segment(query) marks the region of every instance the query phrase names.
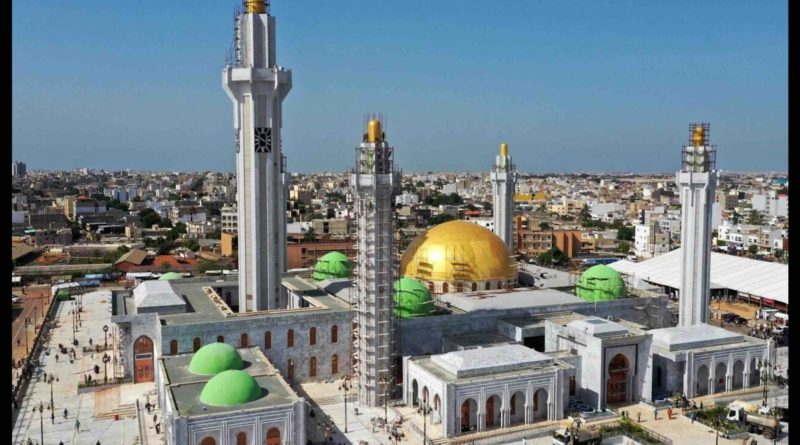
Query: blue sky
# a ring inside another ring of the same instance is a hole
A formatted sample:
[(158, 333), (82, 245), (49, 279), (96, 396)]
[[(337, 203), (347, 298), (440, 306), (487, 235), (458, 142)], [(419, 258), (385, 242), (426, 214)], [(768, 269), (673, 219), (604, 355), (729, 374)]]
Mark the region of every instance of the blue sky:
[[(501, 142), (507, 142), (520, 170), (532, 172), (620, 171), (665, 172), (679, 168), (680, 145), (687, 141), (690, 121), (711, 121), (711, 139), (718, 147), (718, 167), (726, 171), (788, 170), (788, 17), (786, 1), (606, 1), (540, 0), (450, 1), (274, 0), (270, 11), (277, 17), (277, 63), (293, 71), (293, 88), (284, 103), (284, 148), (291, 172), (343, 171), (351, 166), (365, 112), (387, 115), (387, 137), (396, 148), (396, 159), (405, 171), (487, 171)], [(12, 0), (13, 159), (27, 161), (29, 169), (122, 168), (157, 170), (235, 170), (231, 104), (221, 87), (221, 72), (232, 37), (234, 0), (106, 1)]]

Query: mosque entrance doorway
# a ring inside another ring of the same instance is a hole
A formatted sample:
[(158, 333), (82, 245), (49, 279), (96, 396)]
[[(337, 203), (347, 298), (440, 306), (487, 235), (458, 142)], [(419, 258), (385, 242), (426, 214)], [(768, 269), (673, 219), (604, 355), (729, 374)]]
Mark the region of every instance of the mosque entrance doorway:
[(266, 445), (280, 445), (281, 439), (280, 435), (280, 431), (276, 428), (270, 428), (267, 433), (266, 441)]
[(462, 403), (461, 408), (461, 432), (465, 432), (469, 431), (473, 429), (477, 426), (477, 404), (475, 400), (469, 398)]
[(499, 426), (500, 422), (500, 405), (501, 405), (499, 397), (493, 395), (487, 399), (486, 404), (485, 425), (487, 429), (492, 427)]
[(608, 368), (609, 376), (607, 384), (606, 401), (607, 404), (613, 404), (623, 402), (627, 400), (627, 385), (629, 365), (626, 357), (622, 354), (617, 354), (612, 358)]
[(134, 342), (134, 366), (135, 370), (134, 379), (134, 383), (150, 382), (154, 382), (153, 363), (153, 342), (148, 336), (141, 336)]
[(418, 384), (416, 380), (412, 380), (412, 406), (418, 406)]

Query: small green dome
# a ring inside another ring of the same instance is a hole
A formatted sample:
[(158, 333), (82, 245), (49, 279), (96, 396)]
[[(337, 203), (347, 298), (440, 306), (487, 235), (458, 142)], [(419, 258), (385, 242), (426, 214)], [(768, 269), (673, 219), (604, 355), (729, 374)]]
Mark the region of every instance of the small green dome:
[(313, 278), (318, 281), (336, 278), (345, 278), (349, 277), (351, 267), (349, 258), (340, 252), (336, 251), (332, 251), (321, 257), (315, 264), (314, 269)]
[(394, 301), (395, 307), (394, 312), (395, 316), (402, 318), (411, 318), (429, 315), (434, 311), (434, 306), (429, 289), (421, 281), (408, 277), (402, 277), (394, 283)]
[(619, 272), (605, 265), (595, 265), (582, 273), (576, 287), (576, 295), (585, 300), (593, 302), (613, 300), (624, 296), (625, 292), (625, 284)]
[(260, 386), (250, 374), (244, 371), (238, 370), (227, 370), (216, 375), (205, 384), (200, 395), (200, 401), (208, 405), (221, 406), (229, 406), (242, 404), (251, 402), (260, 398), (262, 393)]
[(237, 350), (228, 344), (219, 342), (215, 342), (202, 347), (195, 353), (191, 360), (189, 367), (190, 371), (196, 374), (203, 375), (215, 375), (228, 370), (241, 370), (244, 365), (241, 357)]
[(172, 280), (181, 279), (183, 278), (182, 274), (175, 272), (171, 272), (164, 274), (158, 279), (161, 280), (167, 281)]

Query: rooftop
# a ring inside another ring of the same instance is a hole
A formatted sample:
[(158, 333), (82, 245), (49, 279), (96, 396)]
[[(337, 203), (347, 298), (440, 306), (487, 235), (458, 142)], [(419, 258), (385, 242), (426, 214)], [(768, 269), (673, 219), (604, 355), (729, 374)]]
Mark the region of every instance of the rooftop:
[(653, 337), (653, 344), (658, 347), (671, 351), (691, 349), (745, 342), (744, 336), (732, 332), (722, 328), (703, 323), (691, 326), (678, 326), (669, 328), (655, 329), (649, 331)]
[(576, 330), (584, 332), (598, 338), (613, 336), (623, 335), (629, 332), (628, 328), (618, 323), (600, 318), (598, 317), (590, 316), (585, 318), (571, 321), (566, 325), (569, 327)]
[(170, 281), (161, 281), (156, 280), (152, 281), (145, 281), (139, 284), (133, 291), (133, 297), (136, 308), (143, 308), (185, 305), (186, 302), (174, 291)]
[(439, 296), (440, 301), (450, 305), (465, 312), (469, 312), (481, 310), (508, 309), (576, 303), (585, 303), (583, 300), (571, 294), (551, 289), (538, 289), (522, 288), (522, 289), (491, 291), (483, 291), (467, 293), (455, 293), (443, 294)]
[(518, 344), (512, 345), (503, 345), (457, 351), (431, 356), (431, 362), (454, 376), (458, 378), (477, 376), (498, 373), (533, 366), (545, 366), (553, 363), (553, 358)]

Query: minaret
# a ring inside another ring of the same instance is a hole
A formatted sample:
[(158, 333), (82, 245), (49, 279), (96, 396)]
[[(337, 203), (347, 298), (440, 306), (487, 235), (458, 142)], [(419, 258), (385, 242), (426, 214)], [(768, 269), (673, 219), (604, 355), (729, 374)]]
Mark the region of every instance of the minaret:
[(357, 253), (356, 287), (355, 341), (354, 350), (356, 358), (354, 371), (357, 377), (359, 403), (368, 406), (379, 406), (384, 403), (384, 394), (389, 395), (395, 379), (395, 321), (393, 315), (393, 305), (394, 257), (393, 202), (400, 189), (400, 172), (396, 171), (393, 161), (394, 148), (388, 145), (379, 119), (371, 119), (368, 124), (361, 144), (356, 149), (356, 166), (350, 177), (350, 186), (355, 198), (355, 211), (357, 219)]
[(512, 252), (514, 251), (514, 246), (512, 222), (513, 218), (513, 197), (515, 192), (516, 186), (517, 173), (513, 164), (511, 157), (508, 153), (508, 145), (504, 143), (500, 145), (500, 151), (496, 158), (496, 163), (493, 167), (491, 176), (493, 195), (493, 207), (494, 233), (503, 240)]
[(239, 301), (239, 312), (282, 308), (286, 305), (282, 296), (281, 273), (285, 271), (286, 257), (285, 212), (286, 205), (285, 186), (287, 179), (281, 148), (282, 102), (291, 88), (291, 71), (276, 65), (275, 18), (269, 15), (265, 2), (246, 0), (244, 10), (236, 19), (236, 57), (224, 69), (222, 74), (223, 86), (234, 105), (233, 120), (236, 142), (237, 172)]
[(682, 250), (679, 303), (679, 326), (690, 326), (708, 322), (709, 315), (711, 232), (711, 211), (714, 200), (717, 180), (716, 161), (716, 147), (709, 144), (710, 125), (706, 123), (690, 124), (690, 144), (683, 147), (682, 167), (675, 177), (679, 188), (682, 207), (681, 245)]

